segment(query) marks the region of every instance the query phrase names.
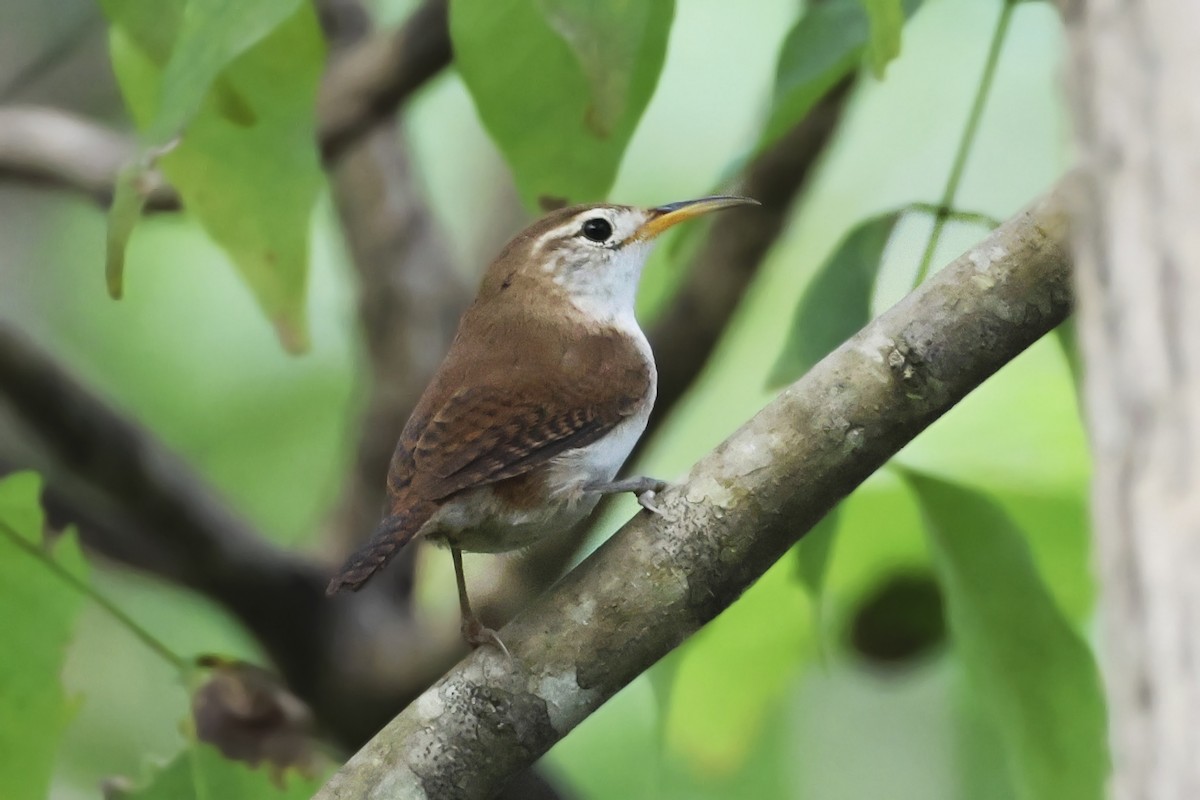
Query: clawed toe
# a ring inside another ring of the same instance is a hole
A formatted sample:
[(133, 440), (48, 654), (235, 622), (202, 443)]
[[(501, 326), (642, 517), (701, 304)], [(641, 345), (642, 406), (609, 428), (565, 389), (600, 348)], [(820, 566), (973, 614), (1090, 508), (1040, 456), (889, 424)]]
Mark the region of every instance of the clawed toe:
[(478, 618), (473, 615), (463, 619), (461, 627), (462, 636), (468, 645), (474, 649), (484, 645), (491, 645), (497, 647), (511, 662), (512, 656), (496, 631), (483, 625)]
[(643, 492), (637, 495), (637, 500), (640, 506), (650, 512), (656, 515), (661, 515), (664, 513), (654, 503), (658, 490), (651, 489)]

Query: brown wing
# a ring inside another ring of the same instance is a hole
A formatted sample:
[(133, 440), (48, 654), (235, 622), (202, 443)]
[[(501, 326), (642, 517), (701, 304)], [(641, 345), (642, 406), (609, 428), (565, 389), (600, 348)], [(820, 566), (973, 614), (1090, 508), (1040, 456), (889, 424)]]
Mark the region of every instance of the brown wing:
[(567, 450), (588, 445), (603, 436), (637, 409), (652, 387), (652, 367), (631, 337), (611, 329), (585, 329), (576, 322), (531, 314), (519, 306), (505, 313), (493, 305), (488, 320), (466, 318), (459, 336), (401, 435), (389, 474), (389, 492), (396, 508), (418, 499), (440, 501), (460, 491), (524, 474)]
[(484, 485), (523, 474), (566, 450), (582, 447), (599, 439), (635, 410), (645, 388), (635, 395), (595, 392), (599, 387), (589, 380), (579, 387), (547, 392), (539, 398), (527, 387), (498, 385), (469, 387), (457, 391), (426, 426), (411, 452), (422, 495), (437, 501), (469, 487)]

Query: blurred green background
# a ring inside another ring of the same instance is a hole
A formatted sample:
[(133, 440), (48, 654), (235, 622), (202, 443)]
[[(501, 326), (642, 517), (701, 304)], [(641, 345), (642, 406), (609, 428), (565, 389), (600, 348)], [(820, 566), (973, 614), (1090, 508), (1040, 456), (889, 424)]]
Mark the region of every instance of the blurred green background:
[[(916, 503), (901, 480), (886, 468), (844, 503), (825, 592), (815, 605), (789, 556), (727, 612), (605, 706), (542, 761), (563, 786), (586, 798), (1000, 798), (1015, 797), (996, 732), (969, 689), (953, 647), (943, 644), (893, 664), (871, 661), (847, 644), (857, 612), (895, 576), (930, 576), (929, 556)], [(312, 352), (288, 357), (225, 257), (185, 216), (159, 215), (141, 224), (132, 239), (124, 301), (106, 299), (102, 271), (104, 215), (86, 201), (0, 185), (0, 315), (17, 322), (120, 408), (150, 427), (201, 471), (244, 515), (281, 542), (307, 549), (335, 499), (350, 456), (362, 388), (351, 275), (326, 196), (314, 216), (309, 304)], [(637, 471), (673, 478), (771, 399), (766, 377), (783, 346), (793, 310), (813, 271), (855, 222), (911, 202), (939, 200), (1001, 5), (983, 0), (928, 0), (904, 31), (903, 52), (881, 81), (863, 76), (839, 135), (699, 382), (647, 449)], [(1071, 375), (1058, 343), (1045, 339), (983, 386), (901, 453), (899, 463), (986, 491), (1021, 525), (1045, 582), (1068, 617), (1086, 626), (1093, 606), (1086, 519), (1087, 457)], [(630, 145), (611, 197), (620, 202), (653, 204), (703, 195), (730, 175), (731, 165), (754, 145), (767, 110), (779, 44), (800, 10), (794, 0), (679, 0), (662, 78)], [(54, 798), (92, 798), (103, 775), (140, 773), (147, 759), (167, 759), (180, 747), (187, 696), (170, 671), (104, 615), (89, 609), (80, 621), (63, 680), (82, 702), (61, 752)], [(1048, 3), (1018, 6), (956, 206), (1005, 219), (1050, 186), (1071, 161), (1059, 76), (1064, 34)], [(422, 179), (464, 274), (476, 275), (498, 245), (485, 224), (508, 185), (504, 164), (480, 124), (460, 79), (451, 70), (422, 92), (405, 114)], [(201, 600), (156, 582), (97, 564), (95, 584), (180, 654), (220, 652), (256, 659), (255, 646), (232, 621)], [(1, 66), (8, 70), (59, 34), (71, 15), (96, 12), (63, 0), (44, 7), (23, 0), (0, 9)], [(905, 216), (888, 252), (874, 307), (882, 311), (908, 290), (930, 228), (927, 217)], [(450, 560), (425, 552), (420, 570), (422, 603), (452, 606)], [(949, 225), (934, 263), (941, 265), (986, 233), (976, 226)], [(109, 78), (98, 75), (83, 103), (115, 120), (124, 118)], [(661, 253), (647, 273), (642, 296), (654, 299), (677, 278), (679, 265)], [(411, 6), (380, 2), (380, 20), (400, 21)], [(605, 520), (609, 532), (633, 512), (630, 500)], [(467, 566), (476, 575), (500, 557), (486, 556)]]

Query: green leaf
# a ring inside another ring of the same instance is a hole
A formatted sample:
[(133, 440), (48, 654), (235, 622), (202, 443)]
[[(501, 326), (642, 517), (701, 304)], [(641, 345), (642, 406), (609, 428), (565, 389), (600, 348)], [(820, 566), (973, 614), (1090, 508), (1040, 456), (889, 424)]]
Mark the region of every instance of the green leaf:
[(761, 745), (763, 731), (791, 684), (815, 653), (812, 621), (804, 591), (795, 579), (794, 565), (781, 560), (738, 600), (685, 645), (670, 694), (670, 705), (665, 734), (668, 747), (694, 771), (717, 780), (737, 774)]
[(532, 209), (544, 198), (577, 202), (603, 199), (614, 180), (626, 146), (654, 90), (662, 66), (674, 7), (673, 0), (644, 3), (633, 0), (598, 0), (586, 4), (555, 0), (513, 0), (501, 4), (490, 0), (456, 0), (450, 4), (450, 30), (458, 68), (483, 123), (509, 163), (525, 203)]
[(178, 755), (141, 788), (118, 795), (123, 800), (308, 800), (319, 788), (322, 782), (291, 774), (283, 787), (278, 785), (267, 767), (252, 769), (243, 763), (226, 759), (212, 746), (196, 744)]
[[(301, 0), (191, 0), (185, 7), (170, 58), (163, 71), (155, 117), (149, 129), (149, 138), (154, 142), (161, 142), (179, 133), (197, 112), (214, 81), (232, 61), (275, 30), (296, 12)], [(253, 111), (237, 108), (236, 92), (226, 87), (221, 104), (230, 117), (249, 124), (253, 123)]]
[[(185, 125), (178, 147), (160, 158), (157, 165), (179, 192), (184, 206), (230, 256), (287, 348), (296, 352), (308, 346), (305, 315), (310, 217), (323, 180), (316, 152), (313, 111), (325, 50), (312, 6), (292, 0), (250, 4), (227, 20), (217, 13), (230, 2), (211, 0), (201, 8), (175, 0), (152, 3), (105, 0), (104, 7), (113, 25), (110, 42), (114, 68), (130, 111), (140, 129), (153, 137), (167, 135)], [(168, 36), (162, 28), (173, 23), (178, 29)]]
[[(41, 800), (47, 796), (60, 738), (73, 712), (73, 704), (66, 698), (59, 679), (66, 651), (83, 598), (40, 562), (38, 552), (43, 549), (43, 518), (39, 502), (40, 480), (34, 473), (20, 473), (0, 480), (0, 640), (7, 655), (0, 659), (0, 779), (0, 796), (7, 800)], [(84, 562), (74, 536), (62, 536), (45, 554), (61, 569), (80, 577), (85, 572)]]
[[(873, 32), (871, 22), (861, 0), (827, 0), (811, 5), (785, 38), (777, 67), (773, 104), (758, 149), (765, 148), (803, 118), (817, 101), (860, 64)], [(917, 9), (923, 0), (885, 0), (901, 5), (902, 17), (907, 20)]]
[(886, 66), (901, 53), (901, 33), (905, 18), (904, 10), (900, 0), (862, 0), (869, 19), (869, 39), (867, 51), (869, 61), (874, 75), (880, 79), (884, 77)]
[(1028, 800), (1100, 800), (1108, 769), (1104, 705), (1097, 667), (1089, 648), (1064, 617), (1039, 576), (1022, 533), (997, 504), (965, 488), (913, 472), (904, 473), (918, 496), (937, 573), (945, 596), (952, 638), (980, 704), (987, 712), (1002, 739), (1017, 795)]
[(798, 542), (794, 549), (800, 581), (817, 605), (824, 585), (839, 520), (839, 506), (835, 506), (831, 511)]
[(870, 306), (872, 294), (885, 249), (899, 216), (897, 211), (862, 222), (845, 237), (834, 252), (821, 266), (810, 282), (798, 305), (785, 348), (773, 368), (769, 381), (771, 386), (779, 386), (795, 380), (870, 321)]

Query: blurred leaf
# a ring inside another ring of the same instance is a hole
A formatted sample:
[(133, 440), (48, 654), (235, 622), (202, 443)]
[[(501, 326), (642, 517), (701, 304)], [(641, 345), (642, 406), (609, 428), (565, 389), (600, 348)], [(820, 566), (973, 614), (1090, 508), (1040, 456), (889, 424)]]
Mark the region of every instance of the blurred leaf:
[(1030, 800), (1100, 800), (1109, 766), (1105, 738), (1105, 713), (1097, 668), (1089, 648), (1064, 617), (1041, 580), (1020, 531), (994, 502), (962, 487), (913, 472), (904, 473), (918, 495), (945, 600), (954, 643), (981, 704), (987, 710), (1007, 748), (1008, 764), (1020, 797)]
[(1054, 332), (1057, 341), (1064, 355), (1077, 391), (1082, 386), (1083, 368), (1077, 329), (1073, 315), (1057, 327)]
[[(817, 101), (860, 64), (866, 47), (872, 40), (872, 26), (862, 0), (826, 0), (812, 3), (785, 38), (777, 66), (773, 104), (758, 149), (765, 148), (803, 118)], [(911, 17), (923, 0), (864, 0), (871, 3), (886, 2), (900, 5), (903, 19)]]
[(792, 322), (791, 331), (784, 349), (773, 368), (769, 380), (770, 386), (780, 386), (794, 381), (870, 321), (871, 298), (886, 246), (899, 216), (897, 211), (861, 223), (846, 236), (813, 277), (801, 298)]
[(809, 597), (812, 611), (812, 623), (816, 636), (816, 643), (820, 661), (824, 664), (828, 663), (825, 632), (826, 626), (824, 589), (836, 533), (839, 525), (840, 503), (814, 526), (793, 548), (798, 576)]
[(811, 619), (803, 589), (796, 583), (793, 564), (780, 561), (741, 598), (685, 645), (672, 692), (666, 735), (670, 751), (683, 757), (696, 777), (722, 781), (738, 773), (760, 744), (763, 728), (804, 664), (811, 662), (814, 652)]
[(901, 53), (901, 32), (905, 18), (905, 14), (900, 0), (862, 0), (869, 19), (869, 39), (867, 52), (873, 73), (879, 80), (884, 77), (886, 66)]
[(573, 202), (601, 200), (610, 188), (629, 140), (656, 86), (663, 61), (674, 8), (673, 0), (646, 3), (618, 0), (581, 4), (555, 0), (515, 0), (501, 4), (488, 0), (457, 0), (450, 4), (450, 27), (457, 67), (473, 99), (481, 120), (509, 163), (525, 203), (535, 209), (542, 198), (560, 198)]
[(124, 166), (119, 172), (116, 179), (112, 203), (108, 212), (105, 273), (108, 292), (113, 299), (120, 299), (123, 293), (123, 285), (125, 258), (128, 242), (144, 208), (146, 196), (139, 188), (139, 183), (146, 171), (144, 164), (136, 162)]
[(81, 577), (86, 567), (74, 536), (62, 536), (50, 549), (43, 543), (43, 517), (39, 501), (40, 479), (33, 473), (18, 473), (0, 481), (0, 641), (8, 655), (0, 660), (0, 796), (6, 800), (40, 800), (47, 797), (59, 742), (74, 709), (65, 696), (59, 677), (82, 597), (68, 587), (46, 565), (37, 562), (39, 550), (64, 570)]
[[(227, 251), (287, 348), (296, 352), (308, 347), (305, 313), (310, 217), (322, 179), (316, 152), (313, 113), (316, 90), (324, 60), (323, 43), (311, 4), (279, 0), (232, 14), (233, 21), (245, 29), (230, 33), (225, 19), (212, 16), (227, 0), (199, 12), (177, 0), (153, 4), (105, 0), (105, 9), (113, 23), (111, 49), (114, 68), (130, 110), (140, 129), (154, 136), (168, 135), (190, 117), (179, 146), (159, 160), (161, 170), (180, 193), (185, 208), (197, 217), (209, 235)], [(176, 97), (170, 86), (183, 81), (189, 86), (185, 97)], [(161, 28), (173, 22), (179, 31), (168, 37)], [(229, 34), (222, 42), (210, 41), (216, 30)], [(290, 3), (291, 15), (281, 16)]]
[(253, 769), (240, 762), (226, 760), (213, 746), (197, 744), (181, 753), (152, 777), (145, 786), (115, 795), (124, 800), (308, 800), (320, 787), (321, 781), (291, 776), (285, 783), (279, 774), (266, 769)]
[(840, 506), (836, 506), (799, 540), (794, 549), (800, 580), (815, 605), (819, 607), (819, 601), (825, 580), (834, 542), (834, 538), (838, 528)]

